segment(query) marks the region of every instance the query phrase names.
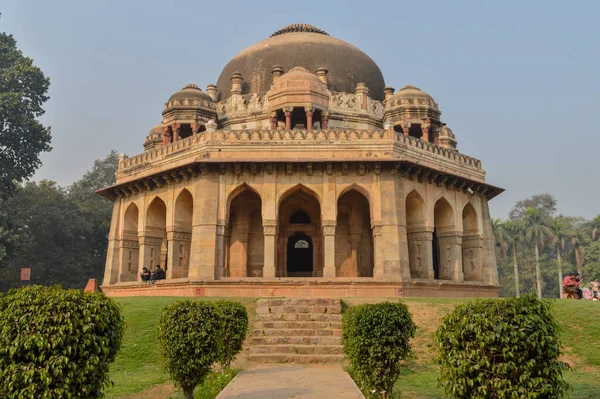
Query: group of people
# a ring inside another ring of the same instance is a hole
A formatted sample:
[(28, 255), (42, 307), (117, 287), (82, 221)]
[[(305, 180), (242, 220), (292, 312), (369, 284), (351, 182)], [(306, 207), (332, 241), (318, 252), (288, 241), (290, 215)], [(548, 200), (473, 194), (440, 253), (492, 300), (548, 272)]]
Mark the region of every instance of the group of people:
[(581, 282), (581, 274), (574, 272), (571, 273), (563, 279), (563, 291), (569, 298), (582, 299), (600, 300), (598, 292), (600, 287), (600, 283), (597, 278), (589, 283), (589, 289), (586, 289), (586, 295), (584, 295), (584, 290), (580, 288)]
[(160, 265), (157, 265), (156, 269), (155, 270), (151, 272), (149, 268), (144, 267), (142, 272), (141, 274), (141, 278), (142, 282), (153, 282), (157, 280), (167, 279), (166, 278), (166, 274), (164, 270), (165, 269), (162, 269)]

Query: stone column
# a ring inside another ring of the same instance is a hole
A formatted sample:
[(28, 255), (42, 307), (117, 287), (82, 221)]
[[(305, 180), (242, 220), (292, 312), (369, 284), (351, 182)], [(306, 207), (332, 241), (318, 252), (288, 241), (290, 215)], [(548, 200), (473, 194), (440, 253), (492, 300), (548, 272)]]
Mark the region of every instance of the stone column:
[(160, 264), (161, 248), (163, 237), (158, 237), (148, 232), (143, 232), (139, 237), (139, 253), (138, 276), (141, 274), (143, 267), (148, 267), (151, 271), (155, 270), (157, 265)]
[(306, 116), (307, 120), (307, 130), (312, 130), (313, 122), (313, 109), (308, 107), (305, 107)]
[(434, 278), (433, 263), (432, 255), (433, 251), (432, 244), (433, 234), (432, 230), (426, 228), (419, 231), (415, 231), (407, 233), (409, 249), (411, 274), (417, 278), (433, 280)]
[(272, 74), (272, 84), (273, 84), (283, 75), (284, 71), (283, 67), (280, 65), (274, 65), (271, 72)]
[(327, 111), (323, 112), (322, 111), (321, 123), (323, 131), (324, 130), (328, 129), (328, 116), (329, 116)]
[(324, 220), (322, 225), (323, 247), (324, 260), (323, 269), (323, 277), (331, 278), (335, 277), (335, 236), (336, 220)]
[(274, 278), (276, 275), (276, 235), (277, 231), (276, 226), (276, 220), (263, 220), (264, 246), (264, 256), (263, 273), (263, 277), (268, 278)]
[(175, 142), (179, 140), (180, 124), (178, 123), (174, 123), (172, 124), (173, 142)]
[(462, 233), (455, 231), (438, 233), (438, 239), (440, 251), (439, 265), (440, 269), (440, 279), (451, 280), (457, 282), (462, 282), (464, 279), (462, 268), (463, 264), (462, 259)]
[(270, 130), (276, 130), (277, 128), (277, 115), (276, 113), (272, 113), (271, 115), (270, 124)]
[(218, 93), (218, 91), (216, 85), (212, 84), (208, 84), (210, 85), (207, 85), (206, 90), (207, 93), (211, 98), (215, 103), (217, 101)]
[(488, 284), (499, 285), (499, 281), (498, 270), (496, 265), (494, 237), (493, 234), (491, 221), (487, 199), (483, 196), (481, 197), (482, 217), (482, 242), (483, 246), (482, 251), (483, 281)]
[(163, 132), (162, 141), (162, 145), (165, 146), (171, 143), (172, 142), (171, 127), (169, 126), (165, 126), (162, 128)]
[(191, 126), (192, 132), (194, 136), (198, 134), (201, 126), (199, 123), (192, 123)]
[(422, 140), (428, 142), (429, 142), (429, 135), (430, 127), (428, 126), (423, 126), (422, 129), (422, 135), (423, 133)]
[(367, 108), (367, 95), (369, 91), (369, 89), (367, 88), (365, 83), (361, 82), (356, 84), (358, 85), (357, 86), (354, 93), (360, 96), (361, 104), (361, 108), (364, 110), (368, 109)]
[(393, 96), (395, 90), (393, 87), (387, 86), (383, 88), (384, 92), (386, 102), (391, 96)]
[(292, 126), (291, 125), (291, 110), (284, 110), (284, 112), (286, 120), (286, 130), (291, 130)]
[(103, 285), (109, 285), (114, 284), (118, 281), (119, 265), (119, 240), (117, 238), (117, 231), (120, 227), (119, 221), (122, 210), (122, 199), (120, 199), (114, 203), (108, 240), (108, 245), (105, 268), (105, 272), (103, 281)]
[[(136, 235), (135, 239), (121, 239), (119, 245), (120, 258), (119, 267), (119, 275), (118, 282), (137, 281), (137, 275), (139, 268), (138, 264), (139, 258), (139, 243)], [(128, 268), (131, 263), (131, 269)]]
[(218, 174), (209, 170), (207, 174), (201, 175), (195, 188), (194, 203), (194, 211), (192, 223), (192, 237), (191, 246), (192, 250), (190, 258), (189, 278), (199, 280), (214, 280), (216, 275), (217, 253), (217, 221), (219, 197), (218, 193), (219, 187), (219, 179)]
[(382, 279), (385, 277), (384, 262), (384, 253), (382, 231), (383, 231), (382, 226), (379, 221), (376, 225), (375, 222), (372, 226), (373, 241), (374, 259), (374, 270), (373, 274), (374, 278)]
[(361, 241), (361, 233), (352, 232), (350, 235), (351, 250), (352, 268), (353, 273), (355, 277), (359, 277), (358, 260), (358, 251)]
[(167, 245), (168, 249), (167, 258), (168, 256), (167, 263), (168, 266), (166, 272), (167, 279), (176, 278), (184, 278), (188, 276), (189, 269), (190, 249), (191, 236), (190, 232), (178, 231), (172, 230), (174, 231), (167, 231)]
[(475, 234), (476, 235), (464, 236), (462, 242), (462, 248), (463, 270), (465, 281), (482, 281), (483, 279), (482, 255), (483, 251), (483, 240), (481, 235)]
[(226, 276), (226, 256), (227, 234), (227, 228), (221, 220), (217, 225), (216, 236), (217, 234), (216, 243), (217, 243), (216, 254), (215, 279), (220, 279)]
[(404, 135), (409, 135), (410, 125), (410, 123), (406, 123), (402, 125)]

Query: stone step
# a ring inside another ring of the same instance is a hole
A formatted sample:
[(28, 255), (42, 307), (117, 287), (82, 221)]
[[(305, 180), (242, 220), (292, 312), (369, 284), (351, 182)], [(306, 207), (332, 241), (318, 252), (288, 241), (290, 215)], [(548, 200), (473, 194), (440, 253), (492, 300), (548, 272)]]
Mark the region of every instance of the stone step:
[(274, 321), (262, 322), (258, 321), (254, 323), (254, 330), (269, 329), (277, 329), (292, 328), (297, 329), (299, 328), (304, 329), (308, 328), (313, 329), (342, 329), (342, 323), (337, 321)]
[(301, 329), (285, 328), (283, 329), (264, 329), (254, 330), (253, 336), (257, 337), (266, 336), (330, 336), (341, 337), (342, 333), (341, 329)]
[(249, 355), (249, 361), (260, 363), (288, 363), (307, 364), (330, 363), (336, 363), (340, 362), (344, 359), (344, 355), (323, 355), (309, 354), (305, 355), (297, 354), (262, 354), (254, 353)]
[(273, 354), (296, 354), (307, 355), (311, 354), (334, 355), (343, 354), (343, 347), (340, 345), (255, 345), (250, 348), (250, 353)]
[(298, 336), (300, 337), (292, 336), (263, 336), (259, 337), (252, 337), (250, 341), (251, 345), (313, 345), (341, 345), (342, 343), (341, 337), (335, 336)]
[(306, 313), (276, 313), (262, 314), (256, 313), (256, 321), (259, 322), (282, 321), (312, 321), (331, 322), (335, 321), (342, 322), (342, 314), (332, 314), (324, 313), (326, 314)]
[(271, 298), (269, 299), (261, 299), (257, 301), (257, 308), (261, 307), (290, 306), (319, 306), (332, 307), (341, 306), (341, 299), (325, 298)]

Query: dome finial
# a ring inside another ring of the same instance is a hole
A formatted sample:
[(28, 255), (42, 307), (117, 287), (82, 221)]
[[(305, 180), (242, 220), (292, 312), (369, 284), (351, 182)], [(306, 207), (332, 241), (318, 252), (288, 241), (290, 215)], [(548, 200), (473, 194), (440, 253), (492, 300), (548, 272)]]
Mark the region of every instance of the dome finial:
[(291, 24), (273, 33), (271, 37), (288, 33), (301, 32), (315, 33), (319, 34), (328, 35), (326, 32), (318, 28), (313, 25), (307, 24)]

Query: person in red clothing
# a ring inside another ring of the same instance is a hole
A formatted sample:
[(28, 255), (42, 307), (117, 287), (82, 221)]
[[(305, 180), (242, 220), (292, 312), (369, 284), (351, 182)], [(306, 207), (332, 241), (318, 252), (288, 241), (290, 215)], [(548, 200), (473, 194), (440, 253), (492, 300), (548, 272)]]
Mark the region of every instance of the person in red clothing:
[(579, 280), (577, 279), (578, 273), (572, 273), (563, 279), (563, 291), (571, 296), (575, 296), (578, 300), (582, 298), (582, 293), (579, 287)]

